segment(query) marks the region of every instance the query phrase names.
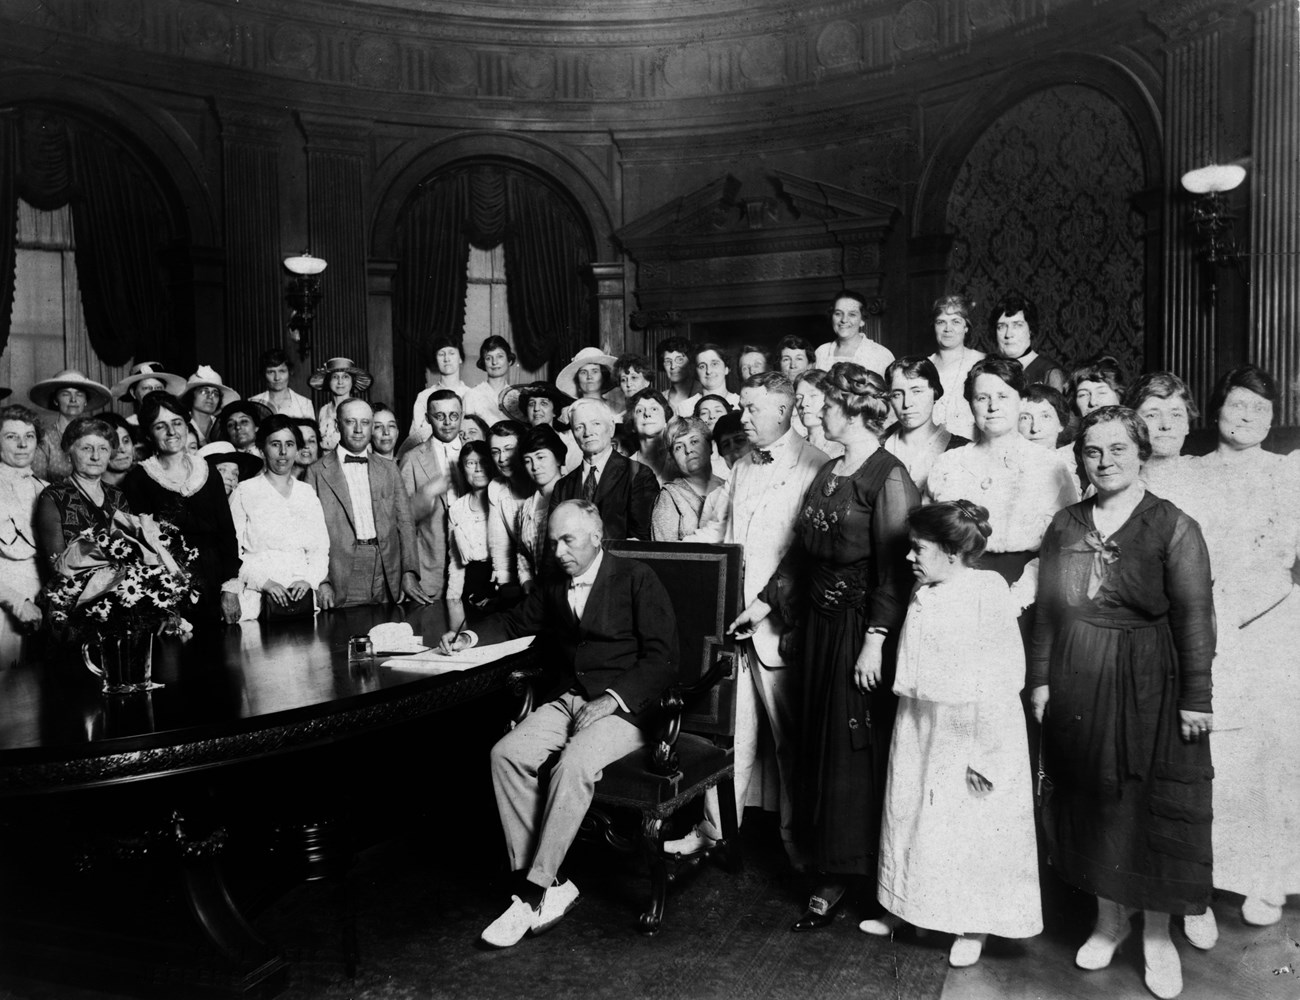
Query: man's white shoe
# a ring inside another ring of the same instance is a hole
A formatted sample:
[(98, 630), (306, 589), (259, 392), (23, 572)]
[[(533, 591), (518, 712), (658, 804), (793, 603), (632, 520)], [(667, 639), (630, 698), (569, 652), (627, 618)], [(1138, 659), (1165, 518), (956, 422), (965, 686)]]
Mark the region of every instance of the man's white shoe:
[(505, 948), (516, 945), (529, 931), (534, 929), (538, 918), (538, 911), (523, 901), (517, 895), (512, 897), (512, 904), (482, 932), (481, 940), (492, 947)]
[(533, 934), (540, 934), (550, 929), (564, 917), (579, 901), (579, 890), (570, 879), (546, 889), (532, 929)]
[(665, 842), (663, 849), (665, 853), (674, 855), (685, 856), (694, 855), (715, 845), (720, 838), (712, 835), (703, 828), (703, 824), (697, 824), (684, 837), (674, 840)]

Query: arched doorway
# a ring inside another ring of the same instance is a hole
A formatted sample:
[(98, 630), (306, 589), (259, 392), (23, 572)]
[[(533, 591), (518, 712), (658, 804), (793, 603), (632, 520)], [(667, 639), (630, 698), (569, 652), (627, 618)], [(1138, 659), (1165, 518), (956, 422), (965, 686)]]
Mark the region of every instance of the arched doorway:
[[(583, 346), (597, 342), (597, 311), (590, 271), (596, 248), (590, 224), (572, 196), (556, 180), (529, 165), (506, 159), (478, 158), (455, 161), (436, 170), (417, 184), (396, 216), (394, 237), (393, 320), (396, 396), (412, 399), (422, 386), (421, 376), (429, 343), (442, 337), (467, 345), (467, 381), (475, 381), (472, 357), (486, 330), (508, 330), (523, 372), (555, 371)], [(482, 281), (499, 286), (487, 295), (487, 328), (484, 324), (482, 296), (471, 286)], [(503, 298), (506, 310), (504, 318), (498, 311)]]

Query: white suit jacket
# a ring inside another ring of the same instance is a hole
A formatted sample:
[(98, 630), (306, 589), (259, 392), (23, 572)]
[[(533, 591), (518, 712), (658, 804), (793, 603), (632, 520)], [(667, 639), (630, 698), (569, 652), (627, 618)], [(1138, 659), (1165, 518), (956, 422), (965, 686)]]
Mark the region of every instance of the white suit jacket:
[[(795, 523), (806, 491), (819, 470), (829, 460), (824, 453), (790, 430), (770, 448), (774, 461), (762, 465), (755, 463), (753, 451), (735, 463), (728, 485), (730, 512), (724, 541), (744, 546), (743, 594), (746, 606), (753, 601), (770, 579), (793, 542)], [(760, 624), (752, 639), (757, 657), (765, 667), (781, 667), (786, 665), (777, 648), (782, 629), (777, 615), (771, 615)]]

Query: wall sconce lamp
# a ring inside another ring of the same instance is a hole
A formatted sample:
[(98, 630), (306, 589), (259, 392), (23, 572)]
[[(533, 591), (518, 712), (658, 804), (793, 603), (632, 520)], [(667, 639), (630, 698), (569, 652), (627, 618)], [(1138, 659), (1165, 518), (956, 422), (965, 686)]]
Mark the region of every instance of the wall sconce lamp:
[(1220, 265), (1235, 265), (1245, 281), (1244, 260), (1235, 240), (1233, 230), (1233, 215), (1227, 211), (1225, 194), (1242, 185), (1246, 175), (1245, 167), (1233, 164), (1223, 165), (1212, 164), (1183, 174), (1181, 181), (1183, 188), (1193, 196), (1190, 219), (1199, 240), (1201, 257), (1210, 267), (1210, 289), (1212, 295), (1215, 287), (1215, 269)]
[(297, 344), (299, 355), (305, 358), (310, 352), (309, 336), (314, 316), (314, 308), (320, 297), (319, 276), (328, 266), (324, 259), (313, 256), (305, 249), (302, 254), (284, 258), (283, 265), (293, 276), (289, 283), (286, 300), (291, 310), (288, 326), (291, 337)]

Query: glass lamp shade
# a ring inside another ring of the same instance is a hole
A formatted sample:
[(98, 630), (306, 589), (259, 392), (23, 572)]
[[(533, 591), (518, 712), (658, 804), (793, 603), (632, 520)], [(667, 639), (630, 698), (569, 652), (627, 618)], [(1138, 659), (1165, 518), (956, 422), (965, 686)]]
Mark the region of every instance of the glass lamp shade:
[(1181, 177), (1181, 184), (1189, 193), (1201, 195), (1225, 192), (1233, 190), (1243, 182), (1247, 171), (1239, 165), (1211, 165), (1187, 172)]
[(301, 255), (286, 257), (283, 262), (286, 269), (297, 275), (304, 276), (317, 275), (326, 269), (327, 263), (324, 259), (313, 256), (305, 250)]

